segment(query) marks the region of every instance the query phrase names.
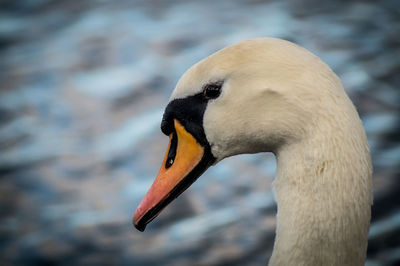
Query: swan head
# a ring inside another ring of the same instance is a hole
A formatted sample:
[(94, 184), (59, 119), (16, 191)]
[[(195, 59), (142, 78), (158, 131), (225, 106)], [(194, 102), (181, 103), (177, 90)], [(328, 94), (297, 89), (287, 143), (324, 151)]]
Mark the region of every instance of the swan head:
[(324, 88), (320, 85), (338, 82), (336, 77), (329, 68), (315, 56), (304, 49), (287, 41), (271, 38), (258, 38), (244, 41), (221, 50), (192, 66), (179, 80), (166, 107), (161, 126), (163, 133), (170, 137), (170, 143), (159, 173), (152, 186), (135, 212), (133, 222), (136, 228), (143, 231), (146, 225), (160, 213), (162, 209), (194, 182), (208, 167), (229, 156), (246, 153), (269, 152), (277, 153), (281, 147), (300, 140), (306, 135), (309, 127), (317, 115), (313, 110), (313, 105), (320, 104), (329, 95), (333, 96), (339, 92), (334, 91), (333, 86)]

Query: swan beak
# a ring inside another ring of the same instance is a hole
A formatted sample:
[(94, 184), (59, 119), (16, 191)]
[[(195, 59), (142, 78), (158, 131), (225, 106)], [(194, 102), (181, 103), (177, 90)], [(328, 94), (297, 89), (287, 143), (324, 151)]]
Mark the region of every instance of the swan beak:
[(133, 221), (134, 226), (140, 231), (144, 231), (147, 224), (153, 220), (169, 203), (177, 197), (187, 188), (207, 169), (210, 164), (206, 162), (205, 150), (191, 134), (176, 120), (174, 120), (175, 131), (169, 135), (170, 140), (169, 145), (160, 170), (154, 182), (139, 205), (134, 214)]

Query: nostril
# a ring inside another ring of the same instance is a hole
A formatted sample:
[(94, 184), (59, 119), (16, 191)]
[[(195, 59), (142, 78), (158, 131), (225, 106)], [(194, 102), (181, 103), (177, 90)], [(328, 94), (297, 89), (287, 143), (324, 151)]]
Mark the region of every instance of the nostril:
[(177, 143), (178, 141), (176, 132), (174, 132), (173, 134), (172, 132), (172, 137), (170, 141), (170, 146), (167, 159), (166, 158), (165, 167), (167, 169), (173, 165), (176, 155), (177, 147)]
[(168, 158), (166, 162), (166, 168), (169, 168), (171, 165), (172, 167), (172, 165), (174, 162), (174, 158)]

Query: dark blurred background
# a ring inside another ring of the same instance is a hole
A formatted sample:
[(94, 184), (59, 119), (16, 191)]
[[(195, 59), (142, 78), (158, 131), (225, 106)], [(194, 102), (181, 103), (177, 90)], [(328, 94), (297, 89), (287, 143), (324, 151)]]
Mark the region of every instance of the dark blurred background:
[(252, 37), (269, 36), (287, 39), (305, 47), (326, 61), (339, 76), (360, 114), (368, 135), (374, 166), (374, 201), (367, 265), (400, 265), (400, 206), (399, 185), (400, 167), (400, 4), (398, 0), (374, 1), (214, 1), (122, 1), (0, 0), (0, 265), (72, 265), (76, 264), (155, 265), (265, 265), (271, 253), (274, 237), (276, 207), (272, 195), (271, 186), (275, 173), (275, 158), (270, 154), (245, 155), (227, 159), (205, 173), (193, 186), (174, 202), (141, 234), (131, 224), (133, 212), (156, 176), (169, 139), (160, 133), (159, 126), (163, 110), (178, 79), (192, 64), (229, 44)]

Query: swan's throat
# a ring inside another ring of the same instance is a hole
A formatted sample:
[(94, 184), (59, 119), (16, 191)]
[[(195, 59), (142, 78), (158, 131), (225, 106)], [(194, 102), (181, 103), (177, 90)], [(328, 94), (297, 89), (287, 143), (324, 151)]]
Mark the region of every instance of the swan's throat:
[(368, 154), (365, 150), (365, 143), (350, 140), (335, 138), (320, 134), (320, 136), (329, 139), (306, 141), (288, 146), (280, 150), (277, 154), (277, 177), (274, 183), (275, 194), (278, 206), (276, 239), (273, 254), (268, 265), (364, 265), (370, 216), (371, 192), (369, 159)]

